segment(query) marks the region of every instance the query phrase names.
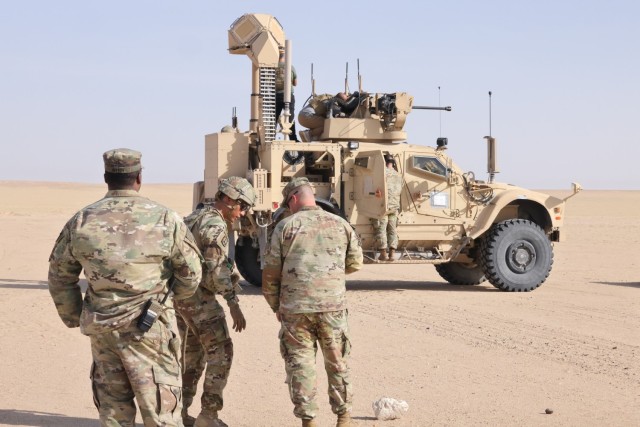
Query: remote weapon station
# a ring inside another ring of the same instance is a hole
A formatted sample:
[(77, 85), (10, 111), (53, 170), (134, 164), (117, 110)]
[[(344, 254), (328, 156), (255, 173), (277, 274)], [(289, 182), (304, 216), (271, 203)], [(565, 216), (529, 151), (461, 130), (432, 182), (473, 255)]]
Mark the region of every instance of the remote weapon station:
[[(379, 264), (371, 220), (387, 213), (386, 164), (390, 158), (403, 179), (397, 230), (399, 242), (394, 259), (387, 261), (399, 265), (410, 263), (433, 264), (442, 278), (455, 285), (475, 285), (487, 281), (503, 291), (530, 291), (541, 285), (549, 275), (553, 261), (552, 242), (562, 242), (566, 200), (581, 189), (577, 183), (571, 195), (563, 199), (494, 181), (496, 171), (495, 138), (488, 136), (488, 181), (477, 180), (472, 172), (465, 172), (447, 155), (447, 138), (438, 138), (435, 147), (412, 145), (403, 127), (411, 109), (451, 109), (447, 107), (421, 107), (413, 105), (413, 97), (404, 92), (384, 93), (355, 92), (342, 102), (330, 102), (321, 132), (300, 131), (301, 143), (290, 134), (293, 120), (289, 112), (291, 76), (291, 45), (277, 19), (267, 14), (245, 14), (236, 20), (229, 29), (229, 53), (249, 56), (252, 68), (249, 130), (241, 132), (234, 113), (232, 126), (225, 126), (221, 132), (205, 135), (205, 180), (194, 184), (194, 205), (214, 201), (220, 180), (234, 175), (245, 177), (253, 184), (257, 195), (256, 206), (233, 227), (237, 233), (234, 250), (235, 265), (250, 284), (261, 286), (262, 255), (267, 247), (269, 234), (276, 222), (287, 214), (281, 205), (283, 187), (294, 177), (308, 177), (319, 206), (346, 219), (355, 229), (361, 240), (366, 262)], [(279, 121), (276, 117), (276, 73), (282, 48), (285, 52), (284, 108)]]

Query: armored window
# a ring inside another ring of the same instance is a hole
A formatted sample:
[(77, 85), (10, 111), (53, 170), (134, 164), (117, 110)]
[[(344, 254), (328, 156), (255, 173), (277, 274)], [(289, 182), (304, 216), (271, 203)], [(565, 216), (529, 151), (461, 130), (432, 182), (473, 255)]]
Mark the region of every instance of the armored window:
[(421, 171), (425, 171), (429, 173), (445, 177), (447, 176), (447, 169), (441, 162), (438, 158), (434, 157), (426, 156), (413, 156), (412, 160), (412, 164), (413, 168)]
[(365, 168), (368, 168), (368, 165), (369, 157), (360, 157), (355, 159), (355, 165)]

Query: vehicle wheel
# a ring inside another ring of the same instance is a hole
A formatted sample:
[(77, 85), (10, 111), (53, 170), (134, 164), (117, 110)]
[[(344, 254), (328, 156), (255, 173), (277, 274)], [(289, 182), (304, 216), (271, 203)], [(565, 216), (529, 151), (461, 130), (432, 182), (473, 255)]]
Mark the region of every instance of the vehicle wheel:
[(435, 267), (439, 275), (449, 283), (455, 285), (477, 285), (485, 281), (486, 279), (483, 269), (478, 265), (474, 263), (470, 263), (448, 262), (449, 263), (435, 264)]
[(553, 253), (551, 244), (544, 232), (538, 225), (528, 220), (517, 219), (504, 221), (493, 226), (482, 240), (480, 251), (480, 263), (488, 280), (492, 285), (501, 290), (515, 292), (530, 291), (540, 286), (546, 279), (550, 273), (553, 262)]
[(250, 237), (243, 236), (238, 239), (235, 248), (235, 261), (238, 269), (243, 278), (251, 284), (255, 286), (261, 287), (262, 283), (262, 270), (260, 266), (259, 248), (254, 248)]

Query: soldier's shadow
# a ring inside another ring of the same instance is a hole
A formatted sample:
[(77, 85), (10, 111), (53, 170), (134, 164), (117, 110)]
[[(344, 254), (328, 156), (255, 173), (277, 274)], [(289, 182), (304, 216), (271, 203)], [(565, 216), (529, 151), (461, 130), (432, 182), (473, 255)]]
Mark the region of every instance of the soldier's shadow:
[(379, 280), (347, 280), (346, 287), (348, 291), (388, 291), (411, 290), (458, 292), (499, 292), (499, 290), (487, 283), (479, 285), (452, 285), (447, 283), (439, 282), (409, 281)]
[(88, 427), (94, 427), (99, 425), (99, 421), (95, 419), (90, 419), (65, 416), (61, 414), (43, 412), (12, 409), (0, 409), (0, 422), (4, 425), (12, 425), (42, 427), (65, 427), (69, 426)]
[[(95, 427), (100, 425), (96, 412), (96, 418), (90, 419), (86, 418), (70, 417), (65, 415), (45, 412), (10, 409), (0, 409), (0, 424), (10, 426), (14, 425), (19, 426), (48, 427)], [(135, 427), (143, 427), (138, 422)]]

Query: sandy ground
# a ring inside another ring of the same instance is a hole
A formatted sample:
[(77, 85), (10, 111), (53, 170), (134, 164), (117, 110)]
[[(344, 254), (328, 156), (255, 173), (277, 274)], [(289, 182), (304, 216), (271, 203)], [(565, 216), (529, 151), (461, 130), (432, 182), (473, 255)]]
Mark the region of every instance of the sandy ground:
[[(353, 415), (358, 426), (640, 426), (640, 234), (640, 191), (585, 191), (570, 200), (567, 217), (568, 241), (555, 246), (555, 265), (548, 281), (532, 293), (503, 293), (488, 285), (461, 288), (444, 283), (432, 266), (369, 265), (349, 278), (348, 289), (353, 347), (351, 363), (355, 394)], [(0, 426), (98, 426), (97, 413), (92, 402), (89, 378), (90, 356), (89, 340), (76, 329), (68, 329), (60, 322), (47, 290), (47, 257), (63, 224), (77, 210), (103, 196), (105, 186), (50, 183), (0, 182), (0, 361)], [(276, 321), (258, 289), (245, 283), (241, 303), (248, 321), (248, 329), (240, 334), (234, 333), (235, 357), (221, 417), (232, 426), (297, 426), (284, 382), (284, 366), (278, 352)], [(186, 215), (191, 209), (191, 185), (143, 185), (142, 193)], [(376, 421), (370, 403), (383, 395), (408, 401), (409, 411), (401, 420)], [(336, 425), (326, 397), (326, 376), (319, 374), (319, 426)], [(553, 415), (545, 414), (545, 408), (553, 408)]]

